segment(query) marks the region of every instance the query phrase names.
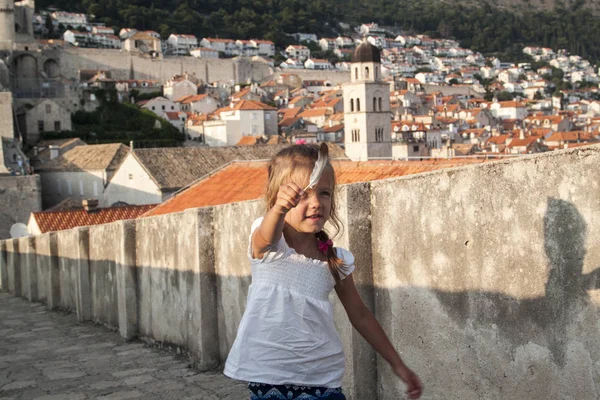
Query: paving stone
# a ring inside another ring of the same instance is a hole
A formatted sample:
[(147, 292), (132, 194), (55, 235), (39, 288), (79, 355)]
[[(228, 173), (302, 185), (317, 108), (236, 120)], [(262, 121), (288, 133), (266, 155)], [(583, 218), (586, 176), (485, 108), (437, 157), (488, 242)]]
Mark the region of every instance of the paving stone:
[(81, 393), (67, 393), (65, 394), (47, 395), (40, 397), (35, 398), (34, 400), (84, 400), (88, 397), (85, 394)]
[(36, 386), (37, 382), (34, 380), (29, 380), (25, 381), (17, 381), (4, 385), (1, 389), (4, 391), (6, 391), (18, 389), (23, 389), (23, 388)]
[(163, 400), (243, 400), (248, 398), (246, 384), (225, 378), (220, 371), (201, 372), (189, 367), (189, 360), (172, 352), (153, 348), (139, 341), (126, 342), (115, 332), (101, 326), (90, 323), (78, 323), (74, 314), (59, 312), (41, 312), (40, 306), (0, 292), (0, 396), (0, 400), (124, 400), (128, 399)]
[(125, 380), (125, 384), (132, 386), (143, 384), (149, 382), (156, 380), (153, 376), (149, 375), (139, 375), (141, 376), (137, 376), (126, 378)]
[(132, 376), (145, 374), (156, 371), (156, 369), (154, 368), (140, 368), (138, 369), (128, 370), (124, 371), (116, 372), (112, 374), (114, 377), (121, 378), (130, 377)]

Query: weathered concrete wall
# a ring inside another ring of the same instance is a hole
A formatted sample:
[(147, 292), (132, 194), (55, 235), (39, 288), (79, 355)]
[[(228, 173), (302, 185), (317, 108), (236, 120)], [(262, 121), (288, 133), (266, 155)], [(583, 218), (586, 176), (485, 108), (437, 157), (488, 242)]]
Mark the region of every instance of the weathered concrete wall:
[(89, 227), (89, 265), (90, 269), (91, 307), (91, 316), (93, 321), (105, 324), (116, 329), (119, 325), (118, 309), (117, 286), (117, 259), (119, 252), (119, 248), (121, 241), (121, 230), (119, 224), (108, 224)]
[(250, 234), (250, 228), (253, 221), (264, 213), (264, 203), (260, 201), (230, 204), (215, 208), (214, 223), (216, 228), (214, 241), (215, 255), (215, 270), (217, 278), (217, 302), (219, 331), (220, 360), (224, 362), (235, 339), (241, 318), (245, 309), (251, 272), (247, 254)]
[(285, 69), (275, 74), (278, 76), (284, 74), (292, 74), (297, 75), (303, 80), (327, 80), (331, 81), (335, 85), (342, 84), (351, 81), (350, 71), (346, 71), (340, 72), (336, 70), (321, 70), (299, 69)]
[[(334, 238), (336, 245), (349, 248), (356, 257), (355, 283), (365, 303), (375, 314), (408, 365), (424, 379), (426, 398), (506, 399), (598, 398), (600, 381), (600, 349), (597, 338), (600, 291), (600, 183), (595, 179), (600, 161), (600, 146), (594, 146), (389, 180), (343, 186), (338, 192), (338, 211), (345, 230)], [(251, 201), (41, 236), (0, 242), (0, 284), (16, 295), (39, 298), (77, 312), (80, 320), (94, 320), (117, 327), (125, 339), (137, 337), (185, 348), (201, 369), (214, 368), (224, 361), (233, 342), (246, 302), (251, 270), (246, 256), (250, 224), (263, 213), (263, 201)], [(379, 399), (399, 398), (405, 390), (399, 380), (350, 325), (341, 304), (332, 293), (336, 323), (348, 361), (343, 388), (352, 400)]]
[[(190, 210), (192, 211), (138, 220), (136, 231), (136, 260), (138, 272), (139, 314), (139, 332), (141, 336), (166, 344), (187, 348), (199, 363), (200, 368), (212, 368), (218, 364), (217, 326), (215, 309), (216, 295), (213, 256), (212, 210)], [(208, 341), (212, 335), (212, 344)]]
[(119, 79), (150, 79), (164, 82), (175, 75), (187, 72), (206, 82), (223, 81), (245, 82), (249, 79), (256, 80), (261, 80), (270, 74), (268, 65), (243, 59), (200, 59), (193, 57), (169, 57), (162, 59), (153, 59), (132, 54), (122, 50), (100, 49), (87, 49), (81, 48), (62, 51), (58, 56), (62, 76), (69, 78), (78, 78), (78, 70), (110, 70), (112, 78)]
[(76, 311), (77, 305), (77, 291), (78, 255), (79, 251), (77, 238), (78, 234), (77, 230), (69, 230), (65, 231), (56, 232), (59, 264), (59, 279), (60, 283), (59, 300), (56, 306), (64, 310)]
[[(51, 249), (51, 243), (50, 243), (52, 234), (49, 233), (41, 235), (35, 237), (35, 245), (37, 257), (36, 262), (36, 268), (37, 290), (38, 300), (48, 303), (49, 283), (53, 257)], [(54, 255), (55, 261), (56, 263), (56, 255)]]
[(41, 185), (39, 175), (21, 176), (0, 175), (0, 240), (10, 238), (10, 229), (13, 224), (19, 222), (27, 224), (31, 212), (37, 212), (42, 210), (41, 191)]
[[(477, 167), (443, 171), (372, 184), (371, 213), (372, 217), (373, 269), (378, 317), (409, 365), (422, 375), (429, 398), (587, 398), (598, 398), (600, 380), (598, 326), (600, 246), (600, 185), (596, 176), (600, 162), (600, 146), (482, 165)], [(377, 369), (381, 400), (396, 398), (401, 386), (381, 359)]]

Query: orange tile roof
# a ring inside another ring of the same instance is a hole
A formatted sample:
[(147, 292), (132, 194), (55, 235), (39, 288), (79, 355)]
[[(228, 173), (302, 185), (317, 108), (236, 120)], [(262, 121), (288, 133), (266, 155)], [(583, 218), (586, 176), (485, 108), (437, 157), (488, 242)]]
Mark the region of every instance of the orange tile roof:
[(501, 135), (497, 136), (493, 136), (489, 138), (488, 137), (487, 143), (489, 144), (493, 143), (498, 144), (504, 144), (506, 141), (510, 136), (508, 135)]
[(324, 108), (320, 108), (316, 109), (310, 109), (306, 110), (300, 114), (299, 113), (299, 117), (303, 118), (318, 117), (326, 116), (328, 112), (328, 110)]
[(258, 137), (256, 136), (243, 136), (236, 145), (237, 146), (243, 146), (256, 145), (258, 141)]
[(256, 100), (241, 100), (232, 107), (228, 108), (231, 110), (277, 110), (276, 108)]
[(517, 137), (511, 141), (507, 147), (511, 148), (518, 147), (526, 147), (526, 148), (530, 146), (537, 141), (538, 137), (527, 137), (523, 139), (521, 139)]
[(184, 96), (176, 100), (175, 101), (175, 102), (179, 102), (183, 104), (188, 104), (194, 102), (200, 101), (208, 97), (208, 94), (200, 94), (198, 95), (190, 95)]
[(322, 130), (326, 133), (337, 132), (344, 129), (344, 124), (337, 124), (339, 125), (334, 125), (330, 127), (326, 127)]
[(278, 114), (283, 118), (281, 119), (293, 118), (297, 116), (302, 110), (302, 109), (298, 107), (293, 107), (295, 108), (291, 108), (278, 110)]
[(278, 126), (283, 127), (288, 127), (294, 124), (301, 119), (297, 117), (291, 117), (289, 118), (285, 118), (281, 120), (278, 124)]
[[(143, 215), (143, 217), (159, 215), (183, 211), (187, 209), (258, 199), (262, 196), (267, 180), (267, 161), (256, 161), (254, 162), (234, 162), (211, 175), (198, 181), (187, 189), (172, 197), (152, 210)], [(467, 164), (480, 163), (486, 161), (481, 159), (454, 159), (450, 160), (434, 160), (414, 162), (404, 161), (377, 161), (355, 162), (347, 160), (333, 160), (332, 163), (335, 170), (338, 184), (346, 184), (384, 179), (454, 167)]]
[(121, 220), (135, 219), (156, 207), (156, 203), (149, 205), (137, 205), (117, 207), (102, 208), (98, 208), (96, 212), (88, 212), (82, 209), (78, 210), (33, 212), (32, 216), (37, 223), (39, 228), (42, 233), (71, 229), (77, 227), (105, 224)]

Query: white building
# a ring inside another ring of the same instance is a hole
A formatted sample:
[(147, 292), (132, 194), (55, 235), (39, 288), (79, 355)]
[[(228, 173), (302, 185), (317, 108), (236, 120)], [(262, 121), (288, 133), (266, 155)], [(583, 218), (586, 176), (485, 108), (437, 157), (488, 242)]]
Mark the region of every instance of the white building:
[(185, 96), (176, 100), (176, 101), (180, 106), (180, 111), (191, 112), (197, 114), (208, 114), (213, 112), (219, 107), (219, 103), (217, 99), (212, 96), (208, 94), (198, 94), (196, 95)]
[(87, 27), (88, 23), (87, 18), (85, 14), (77, 13), (73, 13), (62, 11), (54, 11), (51, 15), (54, 24), (57, 25), (61, 24), (66, 27), (70, 25), (75, 28), (80, 27)]
[(122, 43), (123, 49), (130, 52), (150, 53), (159, 54), (162, 50), (161, 41), (145, 32), (138, 32), (126, 38)]
[(251, 57), (257, 55), (258, 55), (258, 48), (252, 41), (248, 40), (236, 40), (235, 44), (237, 48), (237, 54), (238, 54), (242, 56)]
[(203, 59), (218, 59), (219, 57), (218, 51), (214, 49), (206, 47), (200, 47), (190, 51), (190, 54), (194, 57), (195, 57)]
[(190, 51), (198, 47), (198, 40), (195, 36), (191, 35), (179, 34), (171, 34), (167, 40), (167, 43), (170, 50), (171, 54), (178, 55), (186, 55), (190, 53)]
[(273, 57), (275, 54), (275, 45), (272, 41), (266, 40), (251, 40), (251, 41), (254, 45), (254, 46), (258, 48), (258, 55), (270, 57)]
[(333, 69), (333, 65), (327, 60), (319, 59), (309, 59), (305, 61), (304, 66), (307, 69), (315, 69), (324, 70)]
[(109, 27), (103, 26), (94, 26), (92, 29), (92, 33), (96, 34), (111, 35), (115, 35), (115, 33), (113, 29)]
[(310, 51), (308, 47), (301, 45), (290, 45), (286, 48), (285, 52), (290, 58), (297, 59), (302, 62), (303, 62), (309, 58), (310, 58)]
[(236, 44), (236, 42), (230, 39), (209, 38), (205, 38), (200, 41), (200, 45), (204, 47), (211, 48), (218, 51), (223, 53), (226, 55), (235, 55), (239, 54), (239, 50)]
[(380, 50), (365, 40), (354, 51), (351, 69), (351, 82), (343, 85), (344, 111), (345, 150), (348, 157), (353, 160), (367, 160), (373, 157), (392, 157), (390, 107), (390, 91), (389, 84), (381, 81), (381, 74), (380, 70), (381, 62)]
[(243, 100), (231, 105), (230, 109), (222, 110), (219, 115), (221, 119), (216, 121), (206, 121), (204, 124), (204, 135), (205, 143), (212, 147), (231, 146), (235, 146), (243, 136), (253, 136), (274, 135), (278, 133), (277, 122), (277, 109), (259, 101), (247, 100)]
[(96, 145), (77, 146), (49, 161), (36, 169), (40, 176), (43, 189), (42, 196), (43, 208), (49, 208), (68, 198), (80, 201), (86, 199), (102, 199), (104, 189), (112, 177), (115, 171), (129, 152), (129, 148), (121, 144), (104, 144)]
[(505, 119), (517, 119), (522, 120), (528, 116), (528, 112), (525, 104), (515, 101), (502, 101), (500, 102), (495, 102), (490, 105), (490, 109), (493, 115), (498, 118)]
[(337, 43), (335, 39), (333, 38), (322, 38), (319, 40), (319, 44), (323, 52), (324, 51), (333, 50), (337, 49)]
[(136, 29), (130, 28), (122, 28), (119, 32), (119, 36), (122, 40), (126, 40), (128, 38), (132, 36), (138, 32)]
[(185, 96), (193, 95), (197, 94), (198, 90), (196, 84), (189, 80), (185, 78), (179, 78), (175, 79), (171, 79), (164, 84), (163, 91), (163, 96), (171, 100), (176, 100), (181, 98)]
[(380, 26), (376, 23), (372, 23), (368, 24), (362, 24), (359, 29), (359, 33), (364, 36), (371, 35), (385, 35), (386, 32), (385, 29), (378, 27)]
[(179, 104), (174, 102), (169, 99), (162, 97), (156, 97), (144, 103), (141, 107), (151, 111), (158, 116), (162, 117), (164, 112), (169, 111), (180, 111)]
[(80, 31), (72, 30), (68, 30), (63, 33), (63, 41), (70, 43), (75, 46), (85, 47), (91, 43), (91, 38), (89, 33)]
[(107, 48), (120, 49), (122, 45), (121, 41), (118, 37), (113, 34), (110, 35), (106, 34), (91, 34), (91, 40), (94, 45), (101, 48)]

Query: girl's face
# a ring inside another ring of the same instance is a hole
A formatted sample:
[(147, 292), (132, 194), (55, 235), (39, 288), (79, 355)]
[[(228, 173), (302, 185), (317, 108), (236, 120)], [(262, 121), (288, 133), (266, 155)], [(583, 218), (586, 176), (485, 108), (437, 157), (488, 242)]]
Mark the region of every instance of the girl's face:
[(312, 189), (308, 189), (301, 198), (299, 204), (293, 208), (286, 214), (285, 221), (297, 231), (301, 233), (315, 233), (320, 232), (323, 228), (330, 215), (333, 193), (333, 187), (332, 170), (328, 168), (323, 174), (319, 182)]

